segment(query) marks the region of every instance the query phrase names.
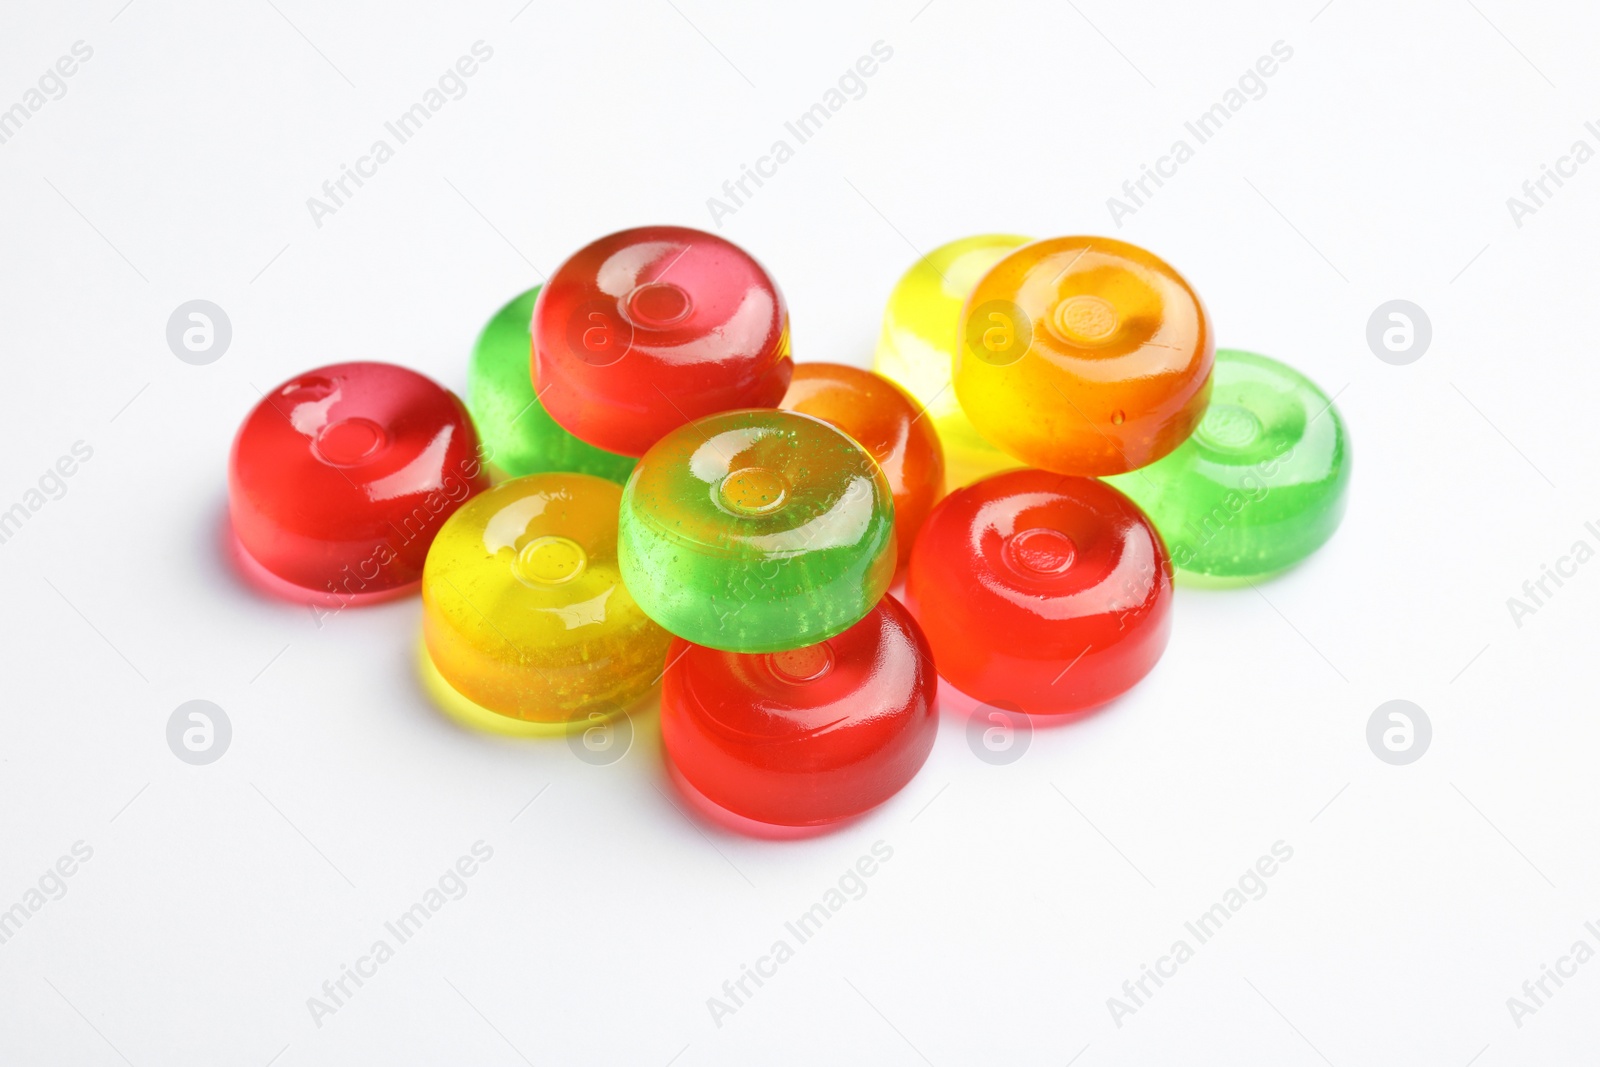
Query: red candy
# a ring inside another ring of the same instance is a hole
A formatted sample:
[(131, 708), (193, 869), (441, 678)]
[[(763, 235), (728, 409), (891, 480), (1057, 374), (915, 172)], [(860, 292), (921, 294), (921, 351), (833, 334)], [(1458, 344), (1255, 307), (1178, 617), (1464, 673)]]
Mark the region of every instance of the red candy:
[(775, 827), (817, 827), (857, 816), (888, 799), (908, 783), (929, 756), (937, 726), (933, 707), (937, 681), (927, 643), (908, 611), (887, 595), (861, 622), (827, 641), (787, 652), (747, 654), (718, 651), (675, 639), (669, 651), (662, 696), (661, 729), (668, 762), (694, 800), (706, 800), (738, 818)]
[(276, 593), (317, 603), (336, 597), (341, 603), (377, 599), (409, 591), (420, 579), (427, 550), (439, 528), (463, 502), (489, 484), (478, 455), (478, 439), (463, 405), (454, 395), (426, 377), (398, 366), (373, 361), (335, 364), (299, 375), (269, 392), (244, 420), (234, 441), (229, 468), (231, 529), (247, 576)]
[(703, 416), (736, 408), (777, 406), (792, 375), (788, 313), (783, 297), (765, 270), (742, 249), (714, 235), (683, 227), (651, 226), (619, 232), (591, 243), (564, 262), (544, 285), (534, 309), (532, 324), (532, 376), (546, 410), (564, 428), (589, 444), (616, 453), (638, 457), (669, 431)]
[(1027, 469), (997, 474), (950, 494), (925, 522), (910, 557), (906, 600), (927, 634), (941, 676), (976, 700), (1033, 714), (1064, 714), (1086, 710), (1123, 694), (1151, 670), (1169, 640), (1172, 588), (1171, 565), (1163, 542), (1143, 512), (1119, 491), (1099, 481)]

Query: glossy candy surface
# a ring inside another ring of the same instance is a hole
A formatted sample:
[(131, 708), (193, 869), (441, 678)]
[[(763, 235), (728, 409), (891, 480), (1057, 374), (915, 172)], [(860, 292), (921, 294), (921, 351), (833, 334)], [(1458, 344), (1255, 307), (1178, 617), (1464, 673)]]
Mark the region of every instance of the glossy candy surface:
[(740, 652), (777, 651), (822, 641), (859, 621), (887, 591), (895, 568), (893, 501), (889, 484), (879, 465), (849, 436), (821, 420), (788, 411), (744, 410), (710, 416), (669, 433), (643, 457), (623, 492), (619, 552), (624, 580), (643, 609), (668, 631), (700, 645)]
[(937, 682), (925, 639), (905, 608), (887, 595), (864, 619), (829, 640), (789, 651), (749, 655), (718, 651), (675, 639), (663, 684), (661, 730), (669, 764), (702, 796), (740, 817), (783, 826), (813, 826), (847, 819), (880, 804), (906, 785), (925, 762), (937, 733), (934, 706)]
[(1004, 257), (978, 282), (960, 316), (961, 343), (955, 360), (954, 390), (975, 428), (998, 447), (1034, 467), (1074, 475), (1109, 475), (1147, 465), (1176, 448), (1201, 420), (1208, 398), (1215, 340), (1204, 308), (1191, 286), (1161, 259), (1135, 246), (1103, 237), (1064, 237), (1035, 242)]
[(465, 408), (455, 396), (426, 377), (389, 363), (354, 362), (331, 365), (297, 376), (271, 390), (244, 420), (234, 441), (229, 464), (229, 510), (232, 532), (246, 569), (282, 593), (315, 601), (357, 602), (407, 590), (420, 579), (428, 547), (447, 519), (466, 499), (487, 486), (477, 438)]
[(558, 423), (594, 447), (638, 457), (666, 433), (696, 418), (729, 409), (776, 406), (784, 394), (792, 372), (788, 314), (782, 295), (764, 269), (742, 249), (717, 236), (684, 227), (653, 226), (618, 232), (588, 245), (561, 265), (543, 288), (532, 315), (533, 379), (539, 382), (544, 406)]
[(941, 676), (976, 700), (1033, 714), (1064, 714), (1086, 710), (1120, 695), (1148, 673), (1164, 650), (1170, 630), (1171, 572), (1165, 548), (1147, 517), (1120, 492), (1100, 481), (1026, 469), (1002, 473), (951, 493), (927, 520), (913, 550), (906, 589), (908, 602), (928, 638)]
[(620, 483), (625, 481), (636, 459), (603, 451), (573, 436), (552, 419), (537, 396), (530, 375), (530, 321), (540, 287), (534, 286), (508, 303), (486, 324), (475, 345), (468, 371), (467, 403), (485, 447), (488, 464), (511, 477), (550, 471), (590, 473)]
[(1195, 433), (1176, 450), (1153, 465), (1111, 480), (1145, 509), (1168, 543), (1174, 565), (1182, 570), (1218, 578), (1252, 578), (1274, 573), (1300, 561), (1329, 540), (1342, 518), (1350, 473), (1349, 445), (1343, 421), (1329, 398), (1303, 375), (1276, 360), (1244, 351), (1218, 350), (1210, 406)]
[(781, 407), (825, 420), (843, 430), (870, 453), (884, 471), (893, 495), (899, 564), (907, 561), (917, 531), (933, 506), (944, 495), (944, 463), (941, 443), (929, 420), (901, 389), (876, 374), (849, 366), (827, 363), (799, 363)]
[(431, 665), (453, 690), (471, 704), (503, 716), (539, 723), (566, 723), (622, 711), (648, 692), (661, 673), (670, 636), (641, 611), (622, 582), (617, 561), (617, 515), (622, 490), (615, 483), (582, 473), (546, 473), (510, 480), (476, 497), (446, 523), (429, 553), (423, 581), (424, 637)]
[(964, 238), (936, 248), (914, 264), (899, 280), (888, 299), (873, 369), (906, 389), (932, 420), (945, 450), (949, 486), (955, 488), (1000, 470), (1020, 465), (981, 436), (963, 411), (952, 387), (953, 362), (960, 335), (961, 308), (977, 283), (994, 264), (1032, 239), (1013, 235), (990, 234)]

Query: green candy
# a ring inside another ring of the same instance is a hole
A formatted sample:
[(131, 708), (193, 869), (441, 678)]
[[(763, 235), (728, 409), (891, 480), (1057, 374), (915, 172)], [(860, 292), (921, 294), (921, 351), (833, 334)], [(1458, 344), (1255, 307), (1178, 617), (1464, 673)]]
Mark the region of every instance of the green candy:
[(556, 422), (537, 398), (530, 374), (530, 320), (540, 287), (535, 286), (506, 304), (486, 324), (475, 345), (468, 371), (467, 405), (492, 464), (510, 477), (549, 472), (573, 472), (589, 474), (623, 484), (637, 461), (633, 458), (608, 452), (583, 442)]
[(1288, 366), (1259, 354), (1223, 349), (1216, 352), (1210, 403), (1204, 418), (1191, 437), (1171, 453), (1147, 467), (1106, 479), (1144, 508), (1166, 541), (1173, 563), (1179, 570), (1215, 579), (1244, 580), (1272, 574), (1302, 561), (1331, 537), (1342, 518), (1350, 474), (1350, 447), (1343, 421), (1329, 398), (1312, 382)]
[(850, 628), (875, 606), (891, 584), (896, 564), (893, 500), (888, 480), (873, 458), (845, 433), (811, 416), (780, 410), (739, 410), (710, 416), (677, 428), (649, 449), (624, 488), (619, 529), (619, 559), (624, 583), (640, 607), (663, 628), (695, 644), (742, 653), (781, 651), (814, 644)]

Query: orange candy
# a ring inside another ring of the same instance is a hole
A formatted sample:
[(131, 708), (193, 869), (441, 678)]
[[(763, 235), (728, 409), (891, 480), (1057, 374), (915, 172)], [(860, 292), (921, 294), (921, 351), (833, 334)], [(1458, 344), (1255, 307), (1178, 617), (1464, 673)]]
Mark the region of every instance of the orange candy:
[(915, 536), (926, 516), (945, 493), (945, 468), (942, 447), (931, 422), (903, 391), (880, 375), (851, 366), (821, 362), (799, 363), (780, 407), (827, 421), (853, 438), (878, 462), (888, 479), (893, 496), (899, 565), (907, 562)]
[(1061, 237), (1027, 244), (999, 261), (977, 284), (962, 312), (953, 381), (957, 397), (975, 428), (996, 446), (1032, 466), (1064, 474), (1096, 476), (1121, 473), (1153, 462), (1183, 443), (1204, 416), (1209, 397), (1215, 338), (1205, 308), (1188, 282), (1164, 261), (1137, 246), (1101, 237)]

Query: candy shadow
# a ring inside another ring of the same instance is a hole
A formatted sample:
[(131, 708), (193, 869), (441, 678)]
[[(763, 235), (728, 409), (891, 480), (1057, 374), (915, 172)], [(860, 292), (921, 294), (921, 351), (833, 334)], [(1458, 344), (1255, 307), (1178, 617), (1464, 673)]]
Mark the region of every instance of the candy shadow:
[(420, 579), (397, 587), (366, 592), (336, 594), (318, 591), (297, 585), (269, 571), (244, 548), (232, 523), (229, 509), (225, 498), (214, 514), (213, 522), (215, 553), (235, 584), (257, 595), (277, 601), (310, 606), (332, 613), (351, 607), (361, 607), (404, 599), (419, 593), (421, 585)]
[(556, 722), (538, 722), (501, 714), (479, 705), (457, 690), (439, 671), (427, 649), (420, 627), (406, 665), (415, 683), (415, 689), (436, 719), (469, 736), (536, 745), (571, 745), (587, 731), (626, 718), (628, 726), (628, 747), (614, 759), (601, 762), (617, 762), (639, 749), (642, 757), (649, 760), (659, 748), (659, 728), (656, 724), (655, 705), (659, 690), (653, 688), (624, 710), (620, 708), (601, 719), (586, 718)]
[(1221, 591), (1225, 592), (1272, 584), (1297, 571), (1312, 557), (1308, 557), (1280, 569), (1260, 575), (1238, 576), (1215, 576), (1174, 568), (1174, 584), (1178, 588), (1203, 592)]
[(1065, 728), (1114, 710), (1138, 688), (1139, 683), (1110, 700), (1089, 707), (1066, 713), (1031, 713), (1008, 701), (981, 701), (956, 687), (941, 675), (935, 705), (939, 716), (949, 716), (966, 724), (989, 721), (985, 712), (998, 711), (1026, 715), (1030, 729), (1036, 732)]
[(708, 798), (684, 778), (663, 754), (660, 763), (660, 772), (689, 810), (690, 817), (737, 837), (769, 841), (791, 841), (813, 839), (840, 832), (861, 822), (873, 809), (836, 821), (811, 826), (790, 826), (761, 822), (729, 811)]

